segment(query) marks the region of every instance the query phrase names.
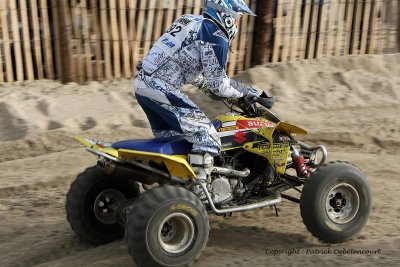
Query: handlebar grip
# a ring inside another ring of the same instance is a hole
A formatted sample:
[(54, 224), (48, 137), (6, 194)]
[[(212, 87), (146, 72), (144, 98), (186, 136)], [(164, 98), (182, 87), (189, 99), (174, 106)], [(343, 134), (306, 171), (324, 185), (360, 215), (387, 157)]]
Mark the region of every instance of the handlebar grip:
[(273, 107), (274, 103), (274, 97), (261, 97), (257, 99), (257, 103), (258, 103), (268, 109), (271, 109)]

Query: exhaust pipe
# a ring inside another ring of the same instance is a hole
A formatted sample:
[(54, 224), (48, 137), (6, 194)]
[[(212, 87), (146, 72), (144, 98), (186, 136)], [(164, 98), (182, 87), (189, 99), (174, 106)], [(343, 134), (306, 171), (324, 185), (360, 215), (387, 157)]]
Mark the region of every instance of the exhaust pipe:
[(311, 158), (316, 156), (317, 151), (319, 150), (322, 152), (322, 156), (321, 160), (317, 163), (314, 163), (314, 166), (311, 167), (317, 167), (322, 165), (326, 162), (328, 155), (328, 153), (326, 147), (322, 145), (311, 146), (306, 144), (306, 143), (299, 141), (298, 142), (300, 146), (300, 152), (304, 157), (306, 159), (311, 159)]
[(212, 169), (212, 173), (215, 174), (219, 174), (225, 176), (238, 178), (242, 178), (246, 177), (250, 174), (250, 170), (246, 168), (246, 169), (242, 171), (238, 171), (233, 169), (218, 167), (213, 167)]
[(281, 195), (279, 194), (276, 198), (272, 199), (268, 199), (264, 201), (257, 203), (250, 204), (237, 207), (230, 208), (218, 209), (215, 206), (213, 202), (210, 194), (207, 189), (205, 184), (200, 182), (196, 182), (195, 184), (200, 186), (203, 190), (205, 194), (209, 204), (212, 209), (216, 214), (220, 214), (236, 212), (243, 211), (260, 208), (268, 206), (276, 205), (282, 201)]

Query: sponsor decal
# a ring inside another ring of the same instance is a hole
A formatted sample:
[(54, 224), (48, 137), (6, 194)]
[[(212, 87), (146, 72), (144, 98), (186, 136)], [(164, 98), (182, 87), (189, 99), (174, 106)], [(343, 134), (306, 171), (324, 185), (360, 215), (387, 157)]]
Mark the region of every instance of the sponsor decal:
[(227, 122), (223, 122), (222, 126), (224, 127), (229, 126), (236, 126), (236, 121), (229, 121)]
[(291, 140), (290, 137), (286, 136), (279, 136), (279, 141), (284, 142), (289, 142)]
[(165, 38), (160, 41), (170, 48), (174, 47), (175, 46), (174, 42), (171, 41), (167, 38)]
[(233, 141), (235, 141), (237, 143), (242, 144), (247, 140), (246, 135), (246, 133), (241, 131), (240, 131), (234, 134), (235, 139), (234, 137)]
[(261, 128), (266, 127), (271, 128), (275, 127), (275, 124), (271, 122), (267, 121), (257, 120), (241, 120), (236, 123), (239, 125), (240, 129), (255, 128)]
[(236, 126), (229, 126), (227, 127), (223, 127), (218, 129), (218, 132), (222, 132), (229, 131), (237, 130), (239, 128)]
[(181, 24), (187, 26), (192, 20), (188, 18), (180, 17), (182, 18), (179, 18), (176, 22)]

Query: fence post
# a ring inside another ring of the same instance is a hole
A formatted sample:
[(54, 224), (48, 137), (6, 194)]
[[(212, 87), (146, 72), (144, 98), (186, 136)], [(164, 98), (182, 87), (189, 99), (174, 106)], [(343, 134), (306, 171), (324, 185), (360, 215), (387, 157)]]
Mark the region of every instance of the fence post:
[(257, 0), (257, 10), (256, 25), (254, 31), (252, 63), (252, 66), (265, 64), (269, 62), (272, 50), (273, 42), (273, 20), (274, 0)]
[(58, 6), (58, 14), (60, 29), (60, 45), (61, 55), (60, 60), (62, 70), (60, 78), (61, 82), (64, 83), (72, 82), (76, 81), (75, 63), (72, 57), (72, 49), (71, 44), (72, 34), (71, 36), (72, 28), (71, 15), (68, 0), (61, 0)]
[(398, 0), (397, 7), (398, 11), (397, 9), (397, 20), (398, 24), (397, 29), (397, 49), (399, 53), (400, 51), (400, 0)]

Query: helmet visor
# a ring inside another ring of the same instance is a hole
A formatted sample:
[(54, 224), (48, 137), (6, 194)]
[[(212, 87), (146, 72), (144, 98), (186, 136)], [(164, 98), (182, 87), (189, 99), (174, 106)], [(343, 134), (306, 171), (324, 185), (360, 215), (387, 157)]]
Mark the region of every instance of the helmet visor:
[(248, 7), (244, 1), (245, 0), (229, 0), (230, 5), (231, 3), (232, 9), (233, 11), (239, 12), (246, 13), (252, 16), (256, 16), (254, 12), (251, 11), (249, 7)]

